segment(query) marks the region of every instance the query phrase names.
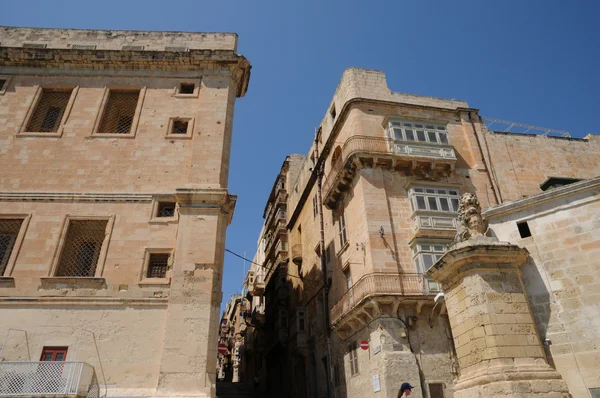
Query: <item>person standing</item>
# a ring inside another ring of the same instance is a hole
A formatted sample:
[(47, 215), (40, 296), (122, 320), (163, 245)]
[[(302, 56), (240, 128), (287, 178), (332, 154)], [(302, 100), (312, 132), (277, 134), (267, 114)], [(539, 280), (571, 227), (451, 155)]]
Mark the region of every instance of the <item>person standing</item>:
[(407, 382), (404, 382), (401, 386), (397, 396), (397, 398), (403, 398), (408, 397), (412, 394), (412, 390), (414, 387)]

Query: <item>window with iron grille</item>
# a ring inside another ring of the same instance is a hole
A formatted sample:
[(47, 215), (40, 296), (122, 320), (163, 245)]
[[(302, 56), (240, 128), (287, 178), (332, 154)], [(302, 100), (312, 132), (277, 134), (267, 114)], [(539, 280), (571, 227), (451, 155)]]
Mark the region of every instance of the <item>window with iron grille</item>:
[(126, 91), (112, 90), (108, 93), (108, 98), (99, 128), (98, 134), (127, 134), (131, 133), (135, 113), (140, 95), (140, 90), (130, 90)]
[(175, 215), (176, 202), (159, 202), (157, 209), (157, 212), (156, 217), (162, 218), (163, 217), (174, 217)]
[(358, 349), (358, 344), (356, 341), (354, 342), (348, 346), (350, 365), (351, 375), (353, 376), (359, 373), (358, 363), (357, 351)]
[(67, 277), (94, 277), (103, 243), (106, 235), (107, 220), (69, 220), (64, 244), (57, 268), (56, 276)]
[(449, 143), (447, 131), (444, 125), (429, 123), (425, 123), (417, 121), (391, 120), (388, 125), (388, 136), (393, 139), (399, 141), (413, 141), (441, 145), (448, 145)]
[(459, 204), (459, 192), (455, 189), (421, 187), (416, 187), (411, 190), (411, 204), (414, 211), (420, 210), (427, 211), (452, 212), (457, 212)]
[(194, 94), (195, 86), (195, 84), (193, 83), (181, 83), (179, 87), (179, 94)]
[(316, 218), (317, 215), (319, 210), (318, 207), (318, 197), (316, 194), (313, 198), (313, 218)]
[(3, 276), (5, 272), (21, 227), (23, 220), (21, 219), (0, 219), (0, 276)]
[(146, 278), (165, 278), (168, 270), (169, 265), (170, 253), (150, 253), (148, 259), (148, 265), (147, 269)]
[(444, 391), (443, 384), (441, 383), (429, 383), (428, 385), (430, 398), (444, 398)]
[(185, 120), (177, 119), (172, 121), (172, 125), (171, 129), (170, 134), (187, 134), (189, 121)]
[(342, 213), (339, 218), (338, 223), (338, 233), (340, 238), (340, 242), (341, 248), (343, 248), (347, 242), (345, 213)]
[(42, 89), (41, 95), (26, 128), (26, 132), (57, 132), (59, 128), (73, 90), (64, 90)]

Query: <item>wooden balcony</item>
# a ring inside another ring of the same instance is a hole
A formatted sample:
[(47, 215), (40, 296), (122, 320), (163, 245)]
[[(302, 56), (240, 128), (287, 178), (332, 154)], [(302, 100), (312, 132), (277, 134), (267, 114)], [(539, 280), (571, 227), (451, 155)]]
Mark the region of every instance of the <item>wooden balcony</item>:
[(454, 171), (454, 167), (457, 160), (455, 152), (452, 146), (409, 141), (400, 141), (386, 138), (363, 136), (352, 136), (343, 145), (341, 154), (324, 181), (323, 188), (325, 206), (332, 210), (344, 191), (352, 184), (357, 168), (381, 166), (397, 171), (403, 171), (408, 175), (418, 175), (423, 178), (432, 179), (447, 177)]
[(418, 305), (428, 302), (432, 302), (433, 296), (440, 290), (430, 288), (427, 277), (422, 274), (392, 273), (371, 273), (363, 276), (335, 303), (330, 312), (333, 329), (342, 337), (346, 334), (352, 332), (366, 324), (372, 319), (385, 312), (389, 316), (397, 316), (396, 312), (401, 299), (411, 301)]

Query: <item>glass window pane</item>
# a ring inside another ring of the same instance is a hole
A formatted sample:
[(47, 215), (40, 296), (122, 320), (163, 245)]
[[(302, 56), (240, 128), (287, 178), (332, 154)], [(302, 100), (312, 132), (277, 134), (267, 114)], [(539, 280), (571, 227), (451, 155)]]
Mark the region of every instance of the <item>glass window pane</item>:
[(421, 251), (429, 251), (431, 250), (431, 246), (429, 245), (420, 245), (421, 249)]
[(46, 352), (45, 354), (44, 352), (44, 355), (42, 359), (42, 361), (52, 361), (52, 356), (54, 355), (50, 352)]
[(441, 251), (442, 252), (444, 251), (444, 247), (440, 245), (434, 245), (433, 250), (439, 252)]
[(427, 190), (426, 188), (426, 192), (431, 194), (435, 194), (435, 189), (428, 188)]
[(421, 124), (415, 124), (415, 127), (418, 128), (423, 128), (423, 125)]
[(447, 193), (447, 191), (442, 189), (438, 189), (437, 192), (438, 194), (442, 195), (446, 195)]
[(395, 128), (393, 129), (394, 133), (394, 138), (397, 140), (403, 140), (402, 131), (402, 130), (398, 128)]
[(417, 192), (422, 193), (423, 191), (423, 189), (421, 188), (414, 188), (414, 192)]
[(459, 202), (458, 199), (453, 198), (451, 199), (452, 207), (453, 211), (458, 211), (459, 206)]
[(447, 198), (439, 198), (441, 210), (444, 211), (451, 211), (450, 209), (450, 205)]
[(435, 262), (439, 261), (439, 259), (444, 255), (442, 254), (437, 254), (433, 257), (435, 257)]
[(410, 141), (415, 141), (414, 133), (413, 130), (406, 129), (408, 130), (405, 131), (406, 135), (406, 139)]
[(458, 196), (458, 192), (454, 190), (451, 190), (449, 191), (450, 195)]
[(438, 132), (438, 134), (440, 141), (441, 144), (448, 144), (448, 138), (446, 133)]
[(427, 125), (426, 128), (429, 129), (433, 129), (436, 128), (432, 125)]
[(438, 207), (437, 202), (435, 197), (428, 197), (427, 200), (428, 198), (429, 209), (432, 210), (437, 211), (438, 209)]
[(417, 137), (418, 141), (425, 142), (426, 140), (425, 136), (425, 132), (422, 130), (417, 130)]
[(445, 130), (445, 127), (443, 126), (437, 126), (437, 129), (440, 130)]
[(424, 254), (422, 255), (424, 270), (428, 270), (433, 264), (434, 263), (433, 258), (431, 254)]
[(416, 196), (417, 209), (422, 210), (426, 210), (425, 198), (426, 197), (418, 195), (420, 196)]
[(437, 143), (437, 137), (435, 132), (433, 131), (429, 131), (427, 132), (429, 140), (429, 141), (433, 143)]
[(391, 121), (391, 125), (394, 126), (401, 126), (401, 123), (397, 121)]
[(404, 127), (405, 126), (411, 127), (412, 125), (409, 123), (404, 123)]
[(64, 361), (64, 353), (62, 352), (58, 352), (56, 355), (55, 361)]
[(423, 272), (419, 259), (419, 257), (415, 257), (414, 262), (415, 260), (416, 268), (419, 272)]

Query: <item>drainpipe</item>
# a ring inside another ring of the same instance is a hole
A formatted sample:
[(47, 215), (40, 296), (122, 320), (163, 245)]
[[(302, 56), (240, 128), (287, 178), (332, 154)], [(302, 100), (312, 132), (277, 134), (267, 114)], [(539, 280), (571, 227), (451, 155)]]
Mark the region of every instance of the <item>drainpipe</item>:
[[(331, 345), (331, 330), (329, 308), (329, 293), (331, 281), (328, 276), (325, 252), (324, 219), (322, 201), (322, 183), (324, 171), (324, 162), (321, 162), (317, 174), (317, 191), (318, 209), (320, 225), (320, 234), (321, 266), (324, 276), (323, 303), (323, 309), (326, 332), (326, 342), (329, 361), (329, 367), (327, 383), (327, 397), (336, 396), (334, 387), (333, 360)], [(315, 159), (319, 159), (319, 138), (320, 130), (315, 134)]]
[(491, 171), (486, 162), (484, 153), (479, 136), (476, 129), (471, 112), (468, 112), (469, 120), (473, 130), (481, 156), (481, 160), (488, 176), (488, 177), (496, 203), (496, 204), (500, 204), (499, 198), (495, 188), (493, 180), (491, 175)]

